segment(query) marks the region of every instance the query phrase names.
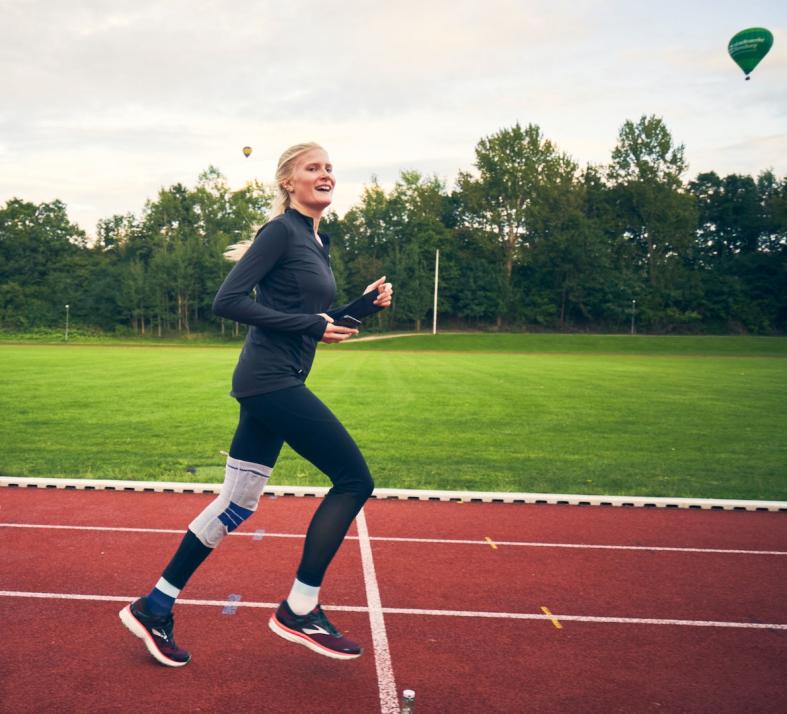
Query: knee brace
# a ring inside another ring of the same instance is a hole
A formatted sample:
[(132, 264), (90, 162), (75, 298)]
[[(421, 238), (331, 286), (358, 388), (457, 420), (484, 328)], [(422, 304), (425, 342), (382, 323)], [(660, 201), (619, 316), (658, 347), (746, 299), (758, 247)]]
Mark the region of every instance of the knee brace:
[(188, 528), (206, 547), (215, 548), (227, 534), (233, 531), (256, 510), (264, 488), (272, 471), (271, 467), (241, 460), (228, 456), (226, 465), (224, 482), (217, 498), (192, 521)]

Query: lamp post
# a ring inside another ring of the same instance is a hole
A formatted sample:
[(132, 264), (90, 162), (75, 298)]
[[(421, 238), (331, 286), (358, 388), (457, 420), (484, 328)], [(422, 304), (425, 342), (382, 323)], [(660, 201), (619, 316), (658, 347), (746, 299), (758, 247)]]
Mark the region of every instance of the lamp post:
[(635, 320), (636, 300), (632, 298), (631, 319), (631, 323), (630, 334), (633, 335), (635, 334)]
[(66, 313), (65, 338), (66, 343), (68, 340), (69, 318), (69, 307), (70, 309), (69, 303), (65, 305)]
[(437, 249), (435, 259), (435, 269), (434, 288), (433, 311), (433, 334), (437, 334), (437, 310), (438, 292), (439, 270), (439, 249)]

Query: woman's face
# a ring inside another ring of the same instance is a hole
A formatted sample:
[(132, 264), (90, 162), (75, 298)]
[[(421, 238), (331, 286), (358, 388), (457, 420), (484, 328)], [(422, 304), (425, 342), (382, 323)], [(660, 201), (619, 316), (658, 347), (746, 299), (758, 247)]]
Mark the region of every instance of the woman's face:
[(285, 189), (290, 192), (292, 203), (312, 211), (322, 212), (331, 204), (335, 182), (332, 165), (326, 151), (319, 149), (312, 149), (299, 157), (292, 175), (284, 184)]

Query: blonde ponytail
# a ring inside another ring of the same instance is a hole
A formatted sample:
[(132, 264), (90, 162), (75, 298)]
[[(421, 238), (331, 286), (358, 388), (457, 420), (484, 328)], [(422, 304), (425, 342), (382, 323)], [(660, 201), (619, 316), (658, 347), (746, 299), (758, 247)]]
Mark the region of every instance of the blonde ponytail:
[[(293, 175), (298, 157), (307, 152), (316, 149), (324, 148), (315, 142), (308, 142), (291, 146), (283, 152), (279, 159), (275, 177), (275, 193), (269, 217), (273, 218), (284, 213), (290, 206), (290, 194), (282, 184)], [(253, 242), (249, 239), (229, 246), (224, 253), (225, 258), (236, 263), (245, 253)]]

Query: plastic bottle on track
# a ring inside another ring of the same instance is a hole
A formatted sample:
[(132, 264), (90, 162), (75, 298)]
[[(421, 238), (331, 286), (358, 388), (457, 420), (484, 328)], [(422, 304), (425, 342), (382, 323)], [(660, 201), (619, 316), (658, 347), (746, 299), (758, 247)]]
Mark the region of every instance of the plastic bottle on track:
[(415, 710), (415, 690), (407, 689), (402, 692), (402, 698), (400, 710), (400, 714), (414, 714)]

